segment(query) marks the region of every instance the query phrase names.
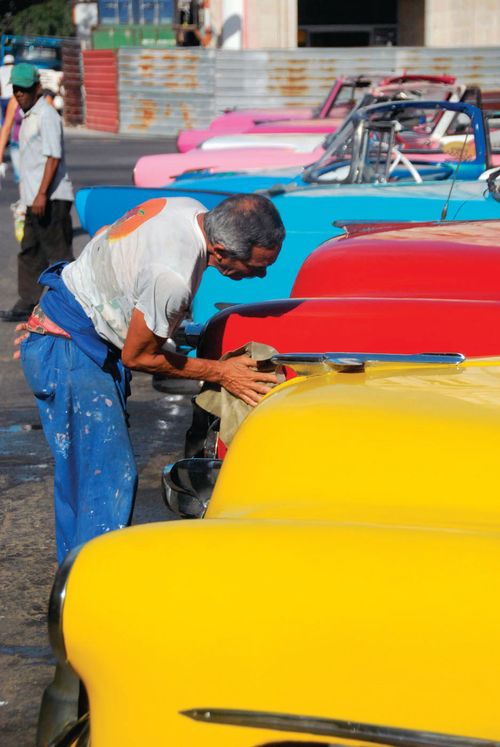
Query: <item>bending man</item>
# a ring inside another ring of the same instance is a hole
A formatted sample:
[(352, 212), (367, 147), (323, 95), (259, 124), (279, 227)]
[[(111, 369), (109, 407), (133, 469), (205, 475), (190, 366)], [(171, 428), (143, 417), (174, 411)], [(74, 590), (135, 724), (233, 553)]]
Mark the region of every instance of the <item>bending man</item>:
[(158, 198), (145, 202), (96, 235), (87, 245), (77, 260), (52, 266), (41, 275), (40, 283), (49, 287), (27, 324), (22, 326), (30, 333), (21, 343), (21, 357), (26, 378), (37, 399), (44, 431), (55, 458), (55, 508), (57, 551), (59, 563), (72, 547), (105, 532), (130, 524), (137, 482), (137, 472), (127, 429), (125, 406), (131, 369), (217, 383), (253, 406), (277, 379), (251, 369), (255, 362), (244, 356), (225, 361), (188, 358), (163, 348), (187, 312), (205, 270), (209, 265), (234, 280), (263, 276), (279, 254), (285, 231), (278, 212), (270, 201), (259, 195), (233, 195), (208, 212), (201, 203), (189, 198)]

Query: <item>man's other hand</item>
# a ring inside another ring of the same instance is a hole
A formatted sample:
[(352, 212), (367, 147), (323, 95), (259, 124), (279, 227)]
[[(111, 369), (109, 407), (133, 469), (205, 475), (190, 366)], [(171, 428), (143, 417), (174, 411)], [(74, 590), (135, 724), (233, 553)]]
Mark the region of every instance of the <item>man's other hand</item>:
[(33, 215), (39, 217), (43, 217), (45, 213), (47, 201), (47, 196), (45, 195), (37, 194), (31, 208)]
[[(23, 323), (16, 325), (15, 330), (19, 332), (23, 332), (23, 334), (16, 338), (15, 337), (14, 344), (18, 347), (22, 341), (27, 338), (29, 334), (28, 327), (27, 323)], [(13, 354), (13, 359), (20, 359), (20, 351), (18, 348)]]
[(272, 390), (272, 385), (278, 384), (278, 380), (275, 374), (261, 372), (252, 369), (257, 368), (257, 362), (247, 356), (243, 355), (218, 362), (223, 367), (220, 382), (223, 387), (232, 394), (240, 398), (249, 405), (255, 406), (265, 394)]

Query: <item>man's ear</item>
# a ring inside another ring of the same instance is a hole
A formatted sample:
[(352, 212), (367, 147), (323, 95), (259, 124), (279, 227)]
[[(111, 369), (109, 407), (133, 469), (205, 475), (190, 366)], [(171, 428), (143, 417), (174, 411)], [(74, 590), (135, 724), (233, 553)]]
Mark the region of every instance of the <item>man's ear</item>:
[(218, 243), (213, 245), (213, 252), (218, 261), (219, 260), (227, 258), (228, 254), (227, 250), (225, 248), (222, 244)]

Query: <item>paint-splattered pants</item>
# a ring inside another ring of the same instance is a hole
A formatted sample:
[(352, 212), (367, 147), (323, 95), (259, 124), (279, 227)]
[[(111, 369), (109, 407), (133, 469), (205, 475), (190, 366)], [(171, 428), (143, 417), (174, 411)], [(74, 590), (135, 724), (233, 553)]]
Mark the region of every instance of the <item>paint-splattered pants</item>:
[(137, 484), (137, 471), (129, 437), (124, 408), (125, 397), (119, 395), (116, 384), (111, 374), (105, 372), (70, 340), (65, 338), (31, 333), (21, 345), (21, 358), (26, 379), (36, 397), (44, 431), (55, 460), (55, 478), (54, 482), (57, 553), (59, 564), (70, 549), (108, 531), (123, 527), (130, 523)]

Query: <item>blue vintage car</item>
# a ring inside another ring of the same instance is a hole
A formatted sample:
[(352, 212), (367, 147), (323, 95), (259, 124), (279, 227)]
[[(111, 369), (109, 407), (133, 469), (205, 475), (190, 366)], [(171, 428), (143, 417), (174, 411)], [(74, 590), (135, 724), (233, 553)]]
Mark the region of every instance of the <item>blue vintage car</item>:
[(358, 111), (339, 132), (328, 152), (317, 162), (295, 177), (277, 184), (276, 174), (260, 176), (214, 176), (190, 181), (184, 179), (174, 186), (164, 188), (104, 187), (88, 188), (77, 193), (77, 207), (82, 225), (92, 234), (103, 225), (111, 223), (129, 209), (152, 197), (163, 196), (188, 196), (196, 198), (209, 209), (231, 193), (266, 190), (281, 214), (287, 234), (279, 259), (269, 270), (266, 278), (234, 282), (209, 267), (191, 308), (195, 322), (205, 322), (217, 309), (216, 304), (241, 303), (288, 297), (296, 274), (306, 256), (321, 242), (341, 232), (341, 227), (332, 223), (360, 221), (419, 221), (440, 219), (447, 203), (447, 220), (499, 217), (499, 207), (490, 194), (486, 182), (477, 180), (478, 176), (492, 165), (489, 134), (482, 111), (466, 103), (420, 102), (392, 102)]

